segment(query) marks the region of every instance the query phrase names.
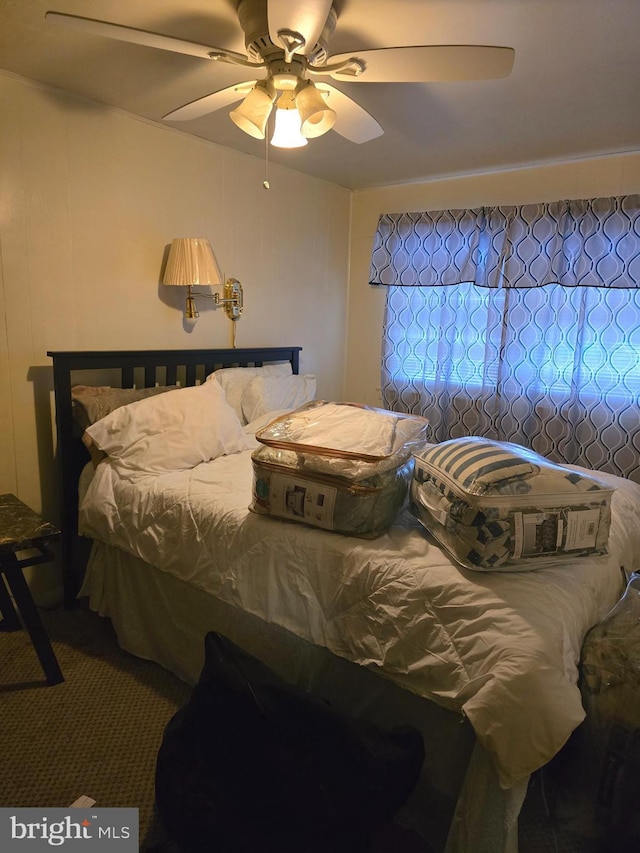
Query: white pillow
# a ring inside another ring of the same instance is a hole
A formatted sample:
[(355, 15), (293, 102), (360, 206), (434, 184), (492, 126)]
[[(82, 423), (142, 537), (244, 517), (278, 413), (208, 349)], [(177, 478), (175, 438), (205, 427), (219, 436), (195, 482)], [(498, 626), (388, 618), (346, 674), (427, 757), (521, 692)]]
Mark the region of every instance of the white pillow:
[(316, 375), (292, 375), (287, 377), (263, 376), (253, 378), (247, 385), (242, 397), (242, 412), (247, 424), (268, 413), (285, 409), (292, 410), (314, 399), (316, 391)]
[(242, 406), (242, 399), (245, 389), (252, 379), (260, 376), (269, 377), (281, 377), (293, 375), (290, 361), (282, 364), (266, 365), (262, 367), (230, 368), (223, 368), (215, 371), (207, 377), (207, 382), (215, 378), (220, 384), (226, 394), (227, 400), (234, 410), (242, 423), (246, 423), (243, 417)]
[(132, 403), (117, 409), (91, 426), (86, 431), (98, 447), (118, 462), (120, 466), (131, 470), (155, 473), (188, 469), (216, 457), (246, 449), (250, 446), (235, 413), (226, 400), (224, 392), (216, 380), (197, 386), (178, 389)]

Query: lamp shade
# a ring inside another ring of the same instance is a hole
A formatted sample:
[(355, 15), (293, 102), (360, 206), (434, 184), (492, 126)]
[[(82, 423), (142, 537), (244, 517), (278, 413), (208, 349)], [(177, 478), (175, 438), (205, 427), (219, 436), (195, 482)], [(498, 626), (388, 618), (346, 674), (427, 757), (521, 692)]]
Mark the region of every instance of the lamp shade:
[(179, 286), (202, 285), (218, 285), (222, 283), (223, 278), (211, 246), (208, 240), (203, 238), (174, 238), (171, 244), (163, 278), (163, 284)]
[(301, 132), (305, 137), (312, 138), (320, 136), (329, 131), (333, 126), (336, 120), (336, 112), (328, 106), (320, 92), (310, 80), (305, 84), (301, 87), (296, 96), (296, 103), (301, 122)]
[(266, 82), (258, 81), (254, 87), (237, 108), (230, 112), (230, 117), (239, 128), (248, 134), (259, 139), (264, 139), (267, 121), (270, 115), (275, 97), (275, 93), (270, 91)]
[(275, 126), (271, 141), (272, 146), (284, 148), (294, 148), (301, 147), (307, 144), (307, 140), (300, 132), (300, 116), (296, 107), (296, 103), (291, 92), (285, 91), (278, 100), (275, 118)]

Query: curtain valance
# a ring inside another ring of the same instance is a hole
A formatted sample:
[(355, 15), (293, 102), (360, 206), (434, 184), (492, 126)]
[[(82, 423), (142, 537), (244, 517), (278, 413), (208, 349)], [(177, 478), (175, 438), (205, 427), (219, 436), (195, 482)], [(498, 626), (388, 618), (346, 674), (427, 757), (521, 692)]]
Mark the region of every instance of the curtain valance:
[(370, 284), (418, 286), (459, 284), (468, 281), (484, 287), (530, 287), (553, 283), (569, 286), (581, 285), (614, 288), (640, 288), (640, 194), (608, 198), (558, 201), (548, 203), (415, 213), (385, 214), (380, 217), (373, 245), (370, 276)]

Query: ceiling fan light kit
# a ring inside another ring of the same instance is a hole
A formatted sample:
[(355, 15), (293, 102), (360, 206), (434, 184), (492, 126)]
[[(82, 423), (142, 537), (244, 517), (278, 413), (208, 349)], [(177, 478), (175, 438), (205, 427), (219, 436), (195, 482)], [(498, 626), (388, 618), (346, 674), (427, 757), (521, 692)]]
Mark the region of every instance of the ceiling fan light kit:
[(273, 146), (283, 148), (295, 148), (307, 145), (308, 140), (300, 131), (300, 117), (296, 108), (295, 99), (292, 92), (283, 92), (277, 103), (274, 132), (270, 142)]
[[(380, 136), (384, 131), (376, 120), (349, 95), (323, 81), (318, 87), (308, 78), (327, 77), (346, 82), (403, 83), (497, 79), (511, 74), (515, 54), (512, 48), (486, 45), (419, 45), (360, 50), (330, 55), (328, 45), (338, 23), (338, 14), (331, 0), (239, 0), (238, 19), (245, 36), (246, 55), (225, 48), (203, 45), (122, 25), (54, 12), (46, 12), (46, 22), (96, 35), (247, 68), (266, 71), (266, 78), (231, 86), (201, 97), (166, 114), (163, 120), (190, 121), (243, 100), (230, 114), (232, 121), (247, 134), (258, 139), (264, 139), (269, 118), (276, 103), (276, 132), (271, 142), (282, 147), (297, 147), (332, 130), (348, 140), (360, 144)], [(280, 112), (290, 114), (284, 119), (292, 125), (298, 121), (296, 143), (282, 146), (278, 129)]]
[(264, 139), (266, 127), (276, 96), (276, 92), (270, 80), (257, 81), (254, 87), (247, 95), (239, 106), (230, 112), (230, 118), (241, 130), (257, 139)]
[(257, 139), (265, 139), (267, 124), (275, 103), (275, 130), (270, 143), (277, 147), (291, 148), (305, 146), (308, 138), (315, 138), (329, 131), (335, 122), (336, 112), (328, 106), (321, 93), (310, 80), (301, 80), (293, 74), (279, 73), (265, 80), (257, 81), (239, 106), (230, 112), (230, 118), (241, 130)]
[(336, 120), (336, 112), (329, 107), (320, 92), (310, 80), (299, 83), (296, 96), (296, 104), (301, 122), (301, 133), (308, 138), (316, 138), (329, 131), (333, 126)]

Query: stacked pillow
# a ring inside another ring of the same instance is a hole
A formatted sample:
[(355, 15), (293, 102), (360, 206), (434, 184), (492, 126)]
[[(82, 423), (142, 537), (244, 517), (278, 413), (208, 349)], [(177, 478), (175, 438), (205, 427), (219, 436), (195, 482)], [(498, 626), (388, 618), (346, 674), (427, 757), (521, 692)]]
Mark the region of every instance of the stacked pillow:
[(107, 455), (122, 469), (156, 474), (187, 469), (220, 456), (244, 450), (251, 446), (244, 425), (264, 419), (269, 413), (296, 408), (314, 398), (316, 386), (315, 377), (293, 375), (289, 363), (253, 368), (226, 368), (213, 372), (202, 385), (190, 387), (162, 386), (138, 389), (123, 389), (107, 387), (75, 386), (72, 391), (74, 417), (82, 433), (82, 440), (90, 451), (94, 466)]
[(291, 363), (287, 363), (271, 365), (254, 368), (223, 368), (209, 375), (207, 381), (217, 380), (225, 392), (226, 398), (236, 413), (241, 423), (245, 425), (271, 412), (296, 408), (315, 398), (316, 380), (314, 375), (301, 376), (292, 374)]
[(157, 386), (141, 388), (116, 388), (109, 386), (95, 386), (77, 385), (72, 388), (72, 403), (74, 420), (82, 430), (109, 414), (117, 408), (171, 390), (176, 390), (179, 386)]
[(209, 382), (198, 386), (182, 388), (153, 396), (118, 408), (89, 427), (86, 432), (98, 449), (104, 452), (123, 469), (156, 474), (191, 468), (222, 455), (234, 453), (249, 448), (247, 438), (235, 413), (226, 400), (224, 392), (218, 382)]

